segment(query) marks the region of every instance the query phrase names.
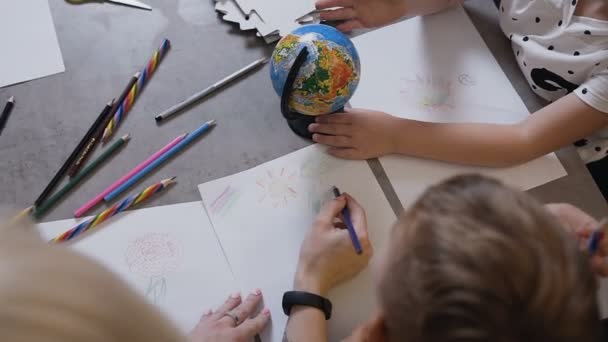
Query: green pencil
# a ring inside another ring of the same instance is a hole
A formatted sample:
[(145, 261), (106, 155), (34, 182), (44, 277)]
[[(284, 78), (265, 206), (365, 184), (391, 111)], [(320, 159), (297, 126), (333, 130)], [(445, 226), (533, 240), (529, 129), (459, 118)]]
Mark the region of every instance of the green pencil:
[(57, 203), (57, 201), (71, 190), (89, 174), (111, 156), (130, 139), (129, 133), (110, 146), (96, 159), (74, 176), (65, 186), (52, 196), (45, 201), (39, 206), (34, 209), (33, 216), (37, 219), (44, 215), (47, 211)]

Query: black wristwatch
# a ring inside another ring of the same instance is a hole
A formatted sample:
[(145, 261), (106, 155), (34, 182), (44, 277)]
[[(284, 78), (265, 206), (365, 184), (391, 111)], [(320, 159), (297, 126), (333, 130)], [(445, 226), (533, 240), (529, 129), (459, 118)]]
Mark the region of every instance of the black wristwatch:
[(306, 292), (298, 291), (289, 291), (284, 293), (282, 301), (282, 305), (284, 313), (288, 316), (290, 315), (291, 309), (294, 305), (307, 306), (316, 308), (322, 311), (325, 315), (326, 320), (329, 320), (331, 318), (332, 308), (332, 303), (328, 299), (318, 295)]

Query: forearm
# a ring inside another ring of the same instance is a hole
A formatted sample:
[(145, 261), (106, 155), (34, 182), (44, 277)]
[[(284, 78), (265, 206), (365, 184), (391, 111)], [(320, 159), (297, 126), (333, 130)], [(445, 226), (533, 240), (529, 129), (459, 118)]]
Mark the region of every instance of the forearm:
[(519, 164), (532, 159), (542, 154), (530, 144), (520, 126), (516, 124), (510, 125), (471, 123), (434, 123), (400, 119), (399, 124), (395, 126), (395, 149), (397, 153), (417, 157), (444, 161), (462, 164), (498, 167), (504, 167)]
[(409, 17), (416, 16), (422, 16), (431, 14), (439, 12), (460, 3), (464, 2), (464, 0), (404, 0), (405, 4), (406, 12), (405, 16)]
[[(327, 342), (327, 322), (324, 313), (320, 310), (316, 308), (303, 306), (294, 306), (292, 308), (285, 332), (283, 342), (306, 342), (310, 341)], [(303, 291), (324, 296), (326, 291), (309, 277), (298, 274), (294, 284), (294, 290), (299, 291)]]

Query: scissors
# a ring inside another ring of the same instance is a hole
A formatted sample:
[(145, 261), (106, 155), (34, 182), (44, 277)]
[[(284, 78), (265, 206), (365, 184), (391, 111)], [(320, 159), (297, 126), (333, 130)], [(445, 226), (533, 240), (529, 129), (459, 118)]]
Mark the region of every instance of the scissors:
[(152, 7), (139, 1), (135, 0), (65, 0), (69, 3), (76, 4), (80, 4), (88, 2), (109, 2), (137, 8), (148, 10), (152, 10)]

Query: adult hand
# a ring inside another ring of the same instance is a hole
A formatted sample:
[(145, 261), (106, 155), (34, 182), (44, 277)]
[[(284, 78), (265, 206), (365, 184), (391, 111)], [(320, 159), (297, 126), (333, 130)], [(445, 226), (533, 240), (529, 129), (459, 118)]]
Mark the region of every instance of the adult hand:
[(313, 141), (330, 146), (328, 153), (339, 158), (350, 159), (367, 159), (397, 152), (398, 135), (405, 133), (399, 131), (399, 123), (401, 119), (382, 112), (360, 109), (345, 109), (344, 113), (331, 114), (317, 117), (315, 123), (309, 125), (309, 131), (313, 133)]
[(260, 333), (270, 320), (270, 310), (264, 309), (256, 315), (253, 315), (262, 300), (262, 294), (260, 290), (255, 290), (242, 302), (240, 294), (231, 295), (222, 306), (215, 311), (209, 311), (202, 316), (199, 322), (190, 334), (189, 342), (222, 342), (226, 341), (241, 342), (248, 342), (252, 340), (256, 334)]
[[(372, 255), (372, 247), (368, 238), (366, 216), (363, 208), (350, 195), (344, 194), (332, 200), (323, 206), (301, 247), (294, 289), (314, 293), (325, 296), (328, 291), (337, 285), (355, 276), (366, 267)], [(340, 218), (341, 212), (346, 206), (350, 210), (351, 220), (361, 244), (362, 250), (361, 254), (356, 253), (348, 232)]]
[[(406, 5), (404, 0), (318, 0), (316, 3), (317, 10), (321, 10), (320, 15), (321, 20), (330, 21), (345, 21), (337, 26), (338, 29), (345, 32), (351, 31), (355, 29), (377, 27), (391, 23), (404, 16), (406, 12)], [(328, 9), (338, 7), (338, 9), (330, 10)]]
[[(594, 230), (598, 228), (599, 222), (589, 215), (580, 209), (570, 204), (564, 203), (553, 203), (545, 205), (545, 208), (551, 212), (560, 222), (565, 229), (572, 233), (577, 237), (581, 250), (587, 252), (589, 239)], [(597, 252), (591, 256), (591, 265), (594, 272), (598, 275), (604, 277), (608, 277), (608, 263), (605, 259), (608, 255), (608, 236), (605, 236), (601, 241)]]

